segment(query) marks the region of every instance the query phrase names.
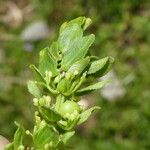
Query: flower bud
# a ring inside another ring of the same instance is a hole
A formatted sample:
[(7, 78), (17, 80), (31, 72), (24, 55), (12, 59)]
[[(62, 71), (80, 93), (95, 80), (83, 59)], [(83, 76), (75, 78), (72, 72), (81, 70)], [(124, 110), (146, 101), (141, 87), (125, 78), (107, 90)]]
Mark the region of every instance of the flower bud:
[(45, 102), (44, 102), (46, 106), (49, 106), (51, 101), (51, 97), (49, 96), (43, 96), (43, 98)]
[(26, 148), (22, 145), (21, 144), (18, 148), (18, 150), (24, 150)]
[(34, 105), (37, 106), (38, 106), (38, 100), (39, 99), (35, 98), (33, 100)]

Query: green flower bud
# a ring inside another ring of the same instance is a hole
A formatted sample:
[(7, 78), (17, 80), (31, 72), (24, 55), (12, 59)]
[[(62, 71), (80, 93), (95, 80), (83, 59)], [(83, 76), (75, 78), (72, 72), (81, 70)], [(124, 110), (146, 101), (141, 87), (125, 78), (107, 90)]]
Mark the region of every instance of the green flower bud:
[(43, 96), (44, 102), (46, 106), (50, 106), (51, 98), (50, 96)]
[(44, 150), (49, 150), (49, 144), (47, 143), (46, 145), (45, 143)]
[(18, 148), (18, 150), (24, 150), (26, 148), (22, 145), (21, 144)]
[(34, 105), (37, 106), (38, 106), (38, 100), (39, 99), (35, 98), (33, 100)]
[(43, 119), (40, 123), (39, 128), (44, 128), (46, 125), (46, 123)]
[(76, 102), (72, 101), (67, 101), (63, 103), (60, 108), (60, 114), (62, 114), (62, 116), (67, 116), (65, 115), (70, 116), (67, 114), (72, 114), (74, 111), (78, 113), (80, 112), (80, 107)]

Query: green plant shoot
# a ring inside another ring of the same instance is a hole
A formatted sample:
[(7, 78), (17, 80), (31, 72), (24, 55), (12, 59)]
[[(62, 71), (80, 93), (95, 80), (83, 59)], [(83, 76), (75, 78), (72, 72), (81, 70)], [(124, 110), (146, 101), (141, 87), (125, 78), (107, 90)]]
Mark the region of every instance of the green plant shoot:
[[(86, 121), (91, 115), (93, 111), (100, 109), (99, 105), (91, 108), (86, 109), (82, 107), (77, 103), (81, 100), (81, 96), (103, 87), (108, 81), (103, 81), (97, 80), (101, 77), (108, 71), (113, 60), (111, 57), (107, 57), (100, 59), (95, 56), (90, 56), (88, 51), (95, 39), (94, 34), (84, 35), (84, 32), (91, 23), (91, 19), (84, 17), (80, 17), (75, 19), (68, 22), (63, 23), (60, 28), (59, 32), (59, 36), (57, 40), (51, 43), (51, 46), (44, 49), (40, 51), (39, 58), (39, 66), (30, 65), (35, 75), (34, 81), (28, 81), (28, 89), (30, 93), (34, 96), (33, 100), (34, 106), (38, 109), (35, 113), (35, 122), (33, 131), (25, 130), (22, 126), (17, 123), (18, 128), (14, 136), (14, 139), (12, 143), (6, 146), (5, 150), (27, 150), (25, 149), (34, 150), (67, 150), (72, 148), (68, 143), (68, 141), (75, 133), (75, 127), (76, 127)], [(25, 145), (24, 140), (30, 136), (32, 140), (33, 145)], [(90, 78), (94, 82), (88, 82)], [(83, 85), (87, 85), (86, 87)]]

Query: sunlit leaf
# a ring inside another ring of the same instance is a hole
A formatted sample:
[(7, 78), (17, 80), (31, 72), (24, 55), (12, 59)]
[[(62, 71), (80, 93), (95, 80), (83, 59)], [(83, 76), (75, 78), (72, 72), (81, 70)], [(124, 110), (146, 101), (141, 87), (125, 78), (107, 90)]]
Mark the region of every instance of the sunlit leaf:
[(28, 86), (28, 90), (31, 94), (37, 98), (43, 97), (42, 96), (42, 94), (35, 81), (28, 81), (27, 86)]
[(60, 49), (63, 53), (67, 51), (68, 50), (69, 50), (70, 45), (74, 40), (83, 36), (83, 31), (81, 27), (77, 24), (73, 24), (73, 25), (68, 26), (61, 32), (60, 33), (58, 40), (58, 41), (60, 48)]
[(62, 117), (59, 113), (52, 109), (48, 107), (43, 106), (43, 107), (40, 108), (41, 115), (47, 120), (51, 122), (55, 122), (61, 120), (62, 118)]
[(34, 65), (30, 65), (30, 67), (34, 73), (37, 80), (45, 83), (45, 80), (43, 76), (40, 72), (38, 68)]
[(91, 58), (87, 57), (85, 58), (84, 58), (76, 62), (69, 68), (68, 73), (73, 74), (76, 72), (77, 72), (77, 75), (80, 75), (89, 63), (90, 59)]
[(23, 139), (25, 132), (23, 127), (21, 127), (21, 124), (20, 126), (17, 122), (16, 124), (18, 127), (17, 131), (15, 132), (14, 139), (14, 143), (13, 141), (14, 145), (14, 150), (17, 150), (19, 146), (23, 145)]
[(61, 140), (66, 144), (69, 139), (75, 134), (75, 131), (69, 131), (71, 132), (67, 132), (61, 135)]
[(102, 88), (104, 85), (107, 85), (105, 84), (109, 82), (107, 81), (101, 81), (99, 82), (94, 84), (79, 90), (75, 93), (78, 95), (83, 95), (92, 91), (95, 90)]
[(57, 132), (56, 131), (55, 132), (53, 128), (46, 124), (42, 126), (38, 129), (38, 130), (33, 136), (33, 141), (36, 148), (36, 149), (40, 149), (40, 150), (44, 149), (45, 144), (49, 144), (51, 141), (55, 146), (58, 142), (59, 136)]
[(91, 115), (93, 111), (98, 110), (101, 108), (97, 106), (96, 106), (94, 107), (93, 107), (89, 109), (88, 109), (81, 113), (79, 123), (78, 121), (78, 125), (81, 124), (87, 120)]
[(53, 42), (50, 47), (49, 50), (49, 52), (54, 59), (56, 60), (60, 60), (61, 58), (59, 54), (60, 50), (59, 52), (59, 47), (58, 42)]
[(88, 71), (89, 76), (90, 75), (94, 74), (95, 76), (99, 76), (99, 77), (105, 74), (109, 68), (113, 61), (114, 60), (110, 57), (105, 57), (105, 58), (98, 60), (92, 62), (90, 67)]
[(57, 62), (53, 57), (52, 59), (52, 55), (51, 57), (48, 49), (48, 48), (43, 49), (45, 50), (40, 51), (40, 55), (39, 66), (39, 70), (43, 77), (44, 75), (45, 77), (45, 72), (47, 71), (51, 71), (52, 72), (52, 76), (56, 76), (58, 73), (57, 66)]
[(67, 70), (72, 64), (81, 59), (84, 58), (87, 53), (88, 50), (90, 46), (91, 46), (95, 39), (95, 36), (92, 34), (90, 35), (76, 39), (75, 41), (70, 44), (68, 49), (70, 49), (64, 54), (64, 58), (62, 60), (62, 68), (63, 70)]

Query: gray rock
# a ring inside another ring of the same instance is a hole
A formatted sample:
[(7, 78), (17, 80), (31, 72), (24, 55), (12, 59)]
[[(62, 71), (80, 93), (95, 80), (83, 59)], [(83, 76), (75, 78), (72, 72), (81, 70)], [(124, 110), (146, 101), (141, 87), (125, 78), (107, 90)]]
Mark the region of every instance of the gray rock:
[(102, 97), (104, 97), (106, 100), (111, 101), (117, 100), (123, 97), (124, 97), (124, 96), (126, 92), (125, 88), (123, 86), (122, 82), (121, 82), (113, 71), (110, 72), (105, 75), (105, 76), (100, 79), (105, 80), (111, 80), (111, 82), (101, 89), (101, 93)]
[(22, 36), (22, 39), (26, 42), (33, 42), (38, 41), (44, 39), (46, 39), (49, 35), (50, 30), (49, 29), (47, 24), (45, 23), (47, 22), (41, 21), (37, 21), (30, 24), (30, 25), (26, 27), (22, 33), (21, 38)]

